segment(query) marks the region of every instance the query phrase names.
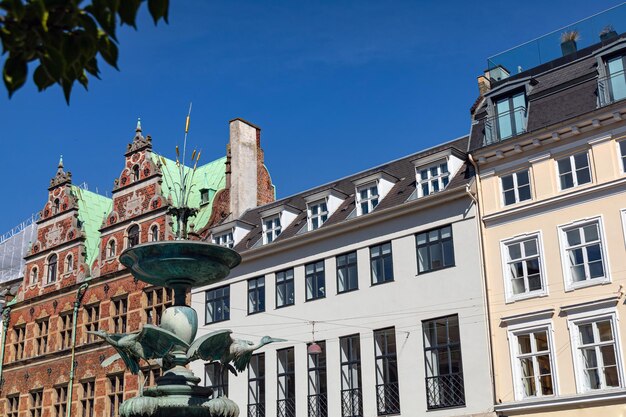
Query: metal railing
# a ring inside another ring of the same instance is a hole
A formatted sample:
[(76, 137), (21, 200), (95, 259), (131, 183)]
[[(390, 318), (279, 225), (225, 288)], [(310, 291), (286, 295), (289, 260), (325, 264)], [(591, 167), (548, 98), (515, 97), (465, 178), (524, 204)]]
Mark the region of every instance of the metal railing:
[(394, 382), (395, 383), (390, 383), (377, 385), (377, 405), (378, 415), (396, 414), (400, 413), (400, 401), (398, 383)]
[(263, 403), (257, 403), (253, 404), (248, 404), (248, 417), (265, 417), (265, 404)]
[(277, 417), (295, 417), (296, 413), (295, 408), (295, 398), (288, 398), (286, 399), (281, 399), (277, 400)]
[(626, 75), (624, 70), (602, 77), (598, 77), (598, 103), (599, 107), (602, 107), (624, 99), (626, 98)]
[(526, 132), (527, 110), (525, 106), (519, 106), (509, 111), (497, 114), (497, 115), (484, 118), (484, 144), (485, 146), (504, 140), (508, 139)]
[(308, 417), (327, 417), (328, 415), (327, 394), (313, 394), (308, 396)]
[(341, 391), (342, 403), (342, 417), (363, 417), (362, 404), (362, 394), (360, 388), (354, 388)]
[(427, 402), (428, 409), (434, 409), (459, 406), (465, 405), (464, 384), (463, 373), (451, 374), (426, 378)]

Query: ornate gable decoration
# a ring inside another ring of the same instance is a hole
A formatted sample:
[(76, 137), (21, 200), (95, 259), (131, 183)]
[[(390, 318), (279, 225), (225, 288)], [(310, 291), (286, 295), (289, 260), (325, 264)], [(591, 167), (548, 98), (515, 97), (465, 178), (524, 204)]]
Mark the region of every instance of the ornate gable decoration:
[(71, 179), (72, 175), (68, 170), (67, 174), (64, 170), (63, 159), (61, 155), (59, 162), (58, 168), (56, 174), (50, 181), (50, 185), (49, 189), (57, 187), (61, 185), (71, 183)]
[(127, 149), (126, 156), (132, 153), (140, 151), (146, 149), (151, 149), (152, 147), (151, 136), (148, 135), (145, 139), (144, 136), (143, 138), (140, 118), (137, 123), (136, 132), (132, 142), (127, 145)]

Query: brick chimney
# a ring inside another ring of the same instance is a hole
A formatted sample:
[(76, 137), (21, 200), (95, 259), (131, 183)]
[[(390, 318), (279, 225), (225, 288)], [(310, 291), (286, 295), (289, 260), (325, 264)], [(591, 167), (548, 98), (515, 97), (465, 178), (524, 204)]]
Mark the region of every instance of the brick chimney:
[(226, 182), (230, 185), (230, 210), (231, 218), (237, 218), (246, 210), (257, 206), (257, 197), (259, 185), (258, 171), (257, 166), (259, 158), (260, 146), (259, 148), (260, 128), (242, 119), (238, 118), (230, 121), (230, 139), (229, 143), (230, 153), (230, 165), (227, 170), (227, 178)]

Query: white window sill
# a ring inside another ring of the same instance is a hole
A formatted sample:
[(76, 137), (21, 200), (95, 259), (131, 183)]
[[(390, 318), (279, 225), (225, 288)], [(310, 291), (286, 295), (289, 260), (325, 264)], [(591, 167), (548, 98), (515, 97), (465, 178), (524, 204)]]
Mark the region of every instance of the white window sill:
[(567, 282), (565, 288), (565, 292), (571, 292), (579, 289), (596, 286), (597, 285), (606, 285), (611, 283), (610, 277), (605, 277), (603, 278), (595, 278), (575, 283)]
[(517, 302), (535, 298), (547, 297), (549, 295), (547, 291), (543, 289), (540, 293), (539, 291), (517, 295), (507, 295), (507, 296), (505, 300), (505, 304), (511, 304)]
[(540, 410), (566, 406), (570, 405), (577, 408), (583, 407), (587, 404), (601, 402), (607, 402), (622, 399), (626, 399), (626, 389), (620, 387), (611, 389), (589, 391), (582, 393), (564, 396), (552, 396), (529, 398), (525, 398), (517, 401), (498, 404), (494, 405), (494, 410), (500, 412), (509, 412), (531, 410), (537, 412)]

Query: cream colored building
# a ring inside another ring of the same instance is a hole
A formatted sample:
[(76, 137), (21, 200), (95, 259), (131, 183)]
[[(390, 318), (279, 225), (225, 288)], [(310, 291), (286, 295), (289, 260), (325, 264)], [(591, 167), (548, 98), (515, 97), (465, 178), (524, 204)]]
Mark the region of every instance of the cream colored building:
[(626, 100), (626, 79), (623, 72), (626, 53), (626, 39), (615, 38), (510, 77), (500, 66), (479, 79), (483, 99), (474, 107), (470, 154), (477, 167), (491, 340), (496, 410), (500, 415), (603, 416), (626, 416), (626, 312), (624, 292), (626, 281)]

